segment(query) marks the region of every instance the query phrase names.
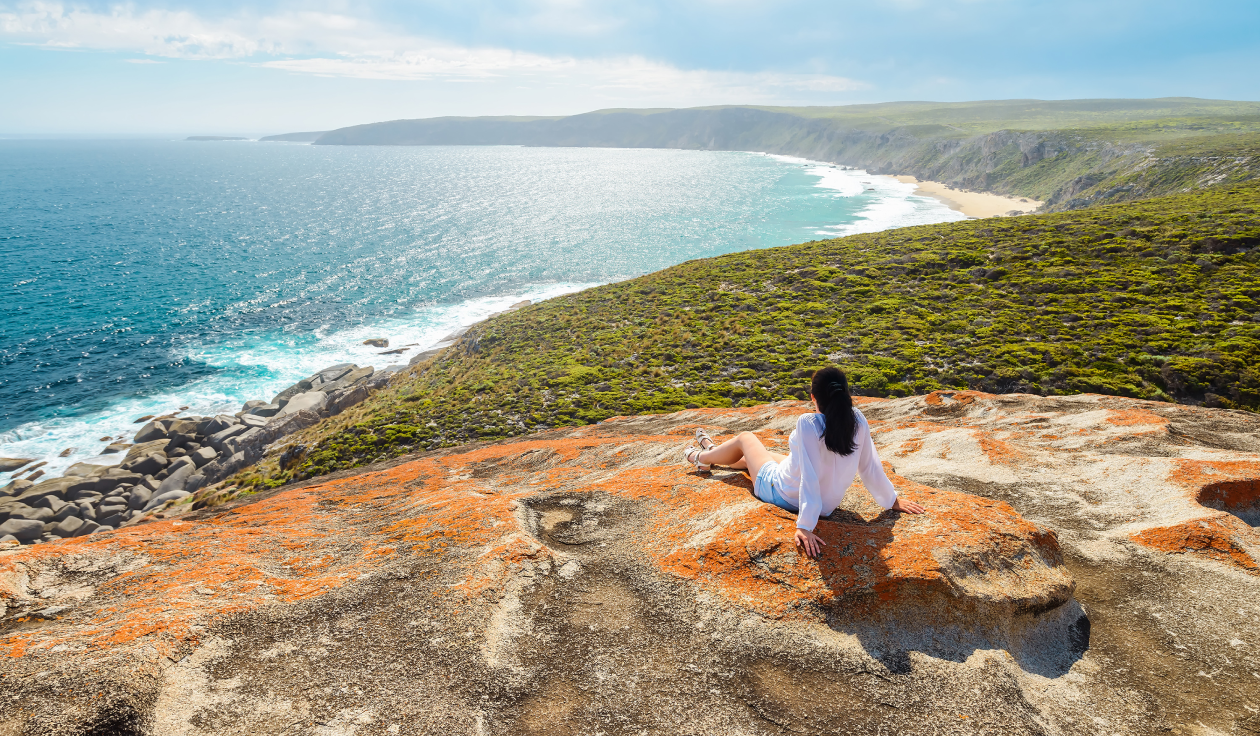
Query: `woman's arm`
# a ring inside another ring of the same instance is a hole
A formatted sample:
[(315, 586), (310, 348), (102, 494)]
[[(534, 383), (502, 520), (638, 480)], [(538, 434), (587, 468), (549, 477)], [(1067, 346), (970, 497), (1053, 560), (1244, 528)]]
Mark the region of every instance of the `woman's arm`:
[(813, 419), (813, 415), (803, 415), (798, 420), (796, 430), (791, 436), (795, 443), (790, 442), (790, 454), (795, 455), (799, 452), (799, 462), (801, 483), (799, 491), (797, 528), (809, 532), (813, 531), (821, 514), (821, 495), (818, 468), (822, 467), (820, 462), (819, 451), (821, 440), (817, 424)]
[(859, 472), (863, 485), (883, 508), (921, 515), (925, 510), (920, 504), (899, 498), (893, 485), (885, 473), (874, 444), (867, 421), (863, 415), (858, 428), (860, 449)]

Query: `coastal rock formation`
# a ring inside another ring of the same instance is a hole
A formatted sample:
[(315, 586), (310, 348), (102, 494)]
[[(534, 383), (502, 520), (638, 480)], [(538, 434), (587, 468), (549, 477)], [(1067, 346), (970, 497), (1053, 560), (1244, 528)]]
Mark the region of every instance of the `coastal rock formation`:
[(0, 472), (11, 472), (19, 469), (33, 462), (33, 459), (15, 458), (0, 458)]
[[(830, 546), (817, 562), (798, 555), (791, 545), (792, 515), (751, 499), (747, 477), (731, 470), (699, 475), (678, 462), (679, 449), (699, 425), (718, 435), (753, 429), (771, 446), (783, 447), (803, 402), (632, 417), (501, 442), (426, 453), (110, 533), (0, 552), (0, 598), (4, 605), (0, 673), (15, 704), (0, 717), (0, 729), (42, 733), (579, 733), (702, 732), (725, 733), (1199, 733), (1245, 731), (1258, 723), (1247, 707), (1260, 693), (1257, 622), (1253, 516), (1260, 422), (1248, 414), (1095, 396), (1063, 398), (942, 392), (899, 400), (860, 400), (899, 492), (929, 507), (922, 517), (883, 512), (858, 485), (819, 530)], [(1240, 555), (1214, 553), (1227, 536)]]
[[(238, 414), (209, 417), (152, 417), (135, 433), (134, 444), (112, 445), (116, 452), (127, 451), (117, 466), (76, 463), (65, 476), (35, 484), (37, 473), (12, 482), (0, 490), (0, 541), (35, 543), (83, 536), (140, 522), (149, 512), (182, 501), (204, 486), (219, 482), (260, 459), (270, 444), (364, 400), (370, 391), (384, 384), (396, 369), (377, 370), (346, 364), (327, 368), (281, 393), (273, 403), (249, 400)], [(297, 393), (317, 386), (322, 390)]]

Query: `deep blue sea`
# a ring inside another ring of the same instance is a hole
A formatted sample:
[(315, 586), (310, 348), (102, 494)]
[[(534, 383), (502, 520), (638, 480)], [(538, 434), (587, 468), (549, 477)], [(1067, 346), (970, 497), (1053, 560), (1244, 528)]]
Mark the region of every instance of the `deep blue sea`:
[(453, 330), (523, 299), (537, 300), (650, 272), (690, 259), (846, 234), (963, 217), (891, 179), (795, 159), (751, 153), (632, 149), (571, 149), (504, 147), (338, 147), (246, 142), (0, 141), (0, 253), (6, 297), (0, 305), (0, 456), (47, 459), (50, 475), (99, 453), (108, 438), (130, 438), (136, 417), (188, 407), (188, 413), (236, 412), (246, 399), (265, 398), (323, 366), (343, 361), (379, 367), (408, 360), (361, 344), (369, 336), (422, 350)]

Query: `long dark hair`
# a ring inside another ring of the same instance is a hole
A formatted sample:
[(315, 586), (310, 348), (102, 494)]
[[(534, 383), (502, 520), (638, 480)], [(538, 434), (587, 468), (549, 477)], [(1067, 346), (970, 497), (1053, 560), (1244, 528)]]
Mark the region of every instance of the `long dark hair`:
[(843, 456), (850, 455), (856, 448), (855, 439), (857, 424), (847, 378), (842, 371), (834, 367), (828, 367), (816, 372), (812, 379), (811, 390), (825, 419), (824, 442), (828, 449)]

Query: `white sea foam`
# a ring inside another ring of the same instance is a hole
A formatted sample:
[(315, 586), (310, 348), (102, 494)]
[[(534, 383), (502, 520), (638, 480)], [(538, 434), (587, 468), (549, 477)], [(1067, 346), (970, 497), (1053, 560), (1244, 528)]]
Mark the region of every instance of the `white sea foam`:
[[(337, 330), (317, 330), (314, 335), (273, 334), (244, 336), (227, 342), (188, 350), (186, 357), (220, 369), (216, 374), (177, 389), (141, 397), (128, 397), (94, 413), (25, 424), (0, 435), (0, 456), (44, 460), (46, 477), (57, 477), (75, 462), (118, 463), (122, 454), (99, 456), (106, 443), (100, 438), (129, 442), (138, 428), (134, 420), (141, 416), (168, 414), (184, 406), (186, 415), (208, 415), (238, 412), (245, 401), (253, 399), (270, 400), (277, 392), (323, 368), (338, 363), (354, 363), (382, 368), (392, 364), (405, 364), (411, 355), (433, 346), (460, 327), (472, 324), (525, 299), (535, 302), (598, 285), (563, 283), (528, 286), (513, 294), (472, 299), (454, 305), (438, 305), (418, 310), (410, 315)], [(414, 344), (405, 354), (381, 355), (386, 350), (361, 344), (367, 338), (387, 338), (392, 349)], [(5, 482), (16, 474), (0, 474), (0, 484)], [(65, 448), (75, 448), (67, 457), (58, 456)]]
[(864, 170), (844, 169), (832, 164), (783, 155), (774, 155), (770, 157), (786, 163), (802, 165), (808, 175), (820, 177), (815, 186), (833, 192), (832, 197), (859, 198), (867, 204), (856, 214), (856, 221), (815, 229), (816, 235), (830, 238), (924, 224), (962, 220), (967, 217), (934, 198), (915, 194), (916, 185), (901, 182), (889, 176), (871, 174)]
[(834, 237), (886, 230), (894, 228), (967, 219), (964, 214), (950, 208), (935, 198), (914, 194), (915, 185), (901, 182), (891, 177), (869, 175), (864, 172), (870, 196), (870, 202), (858, 215), (859, 219), (854, 222), (823, 230), (819, 234)]

